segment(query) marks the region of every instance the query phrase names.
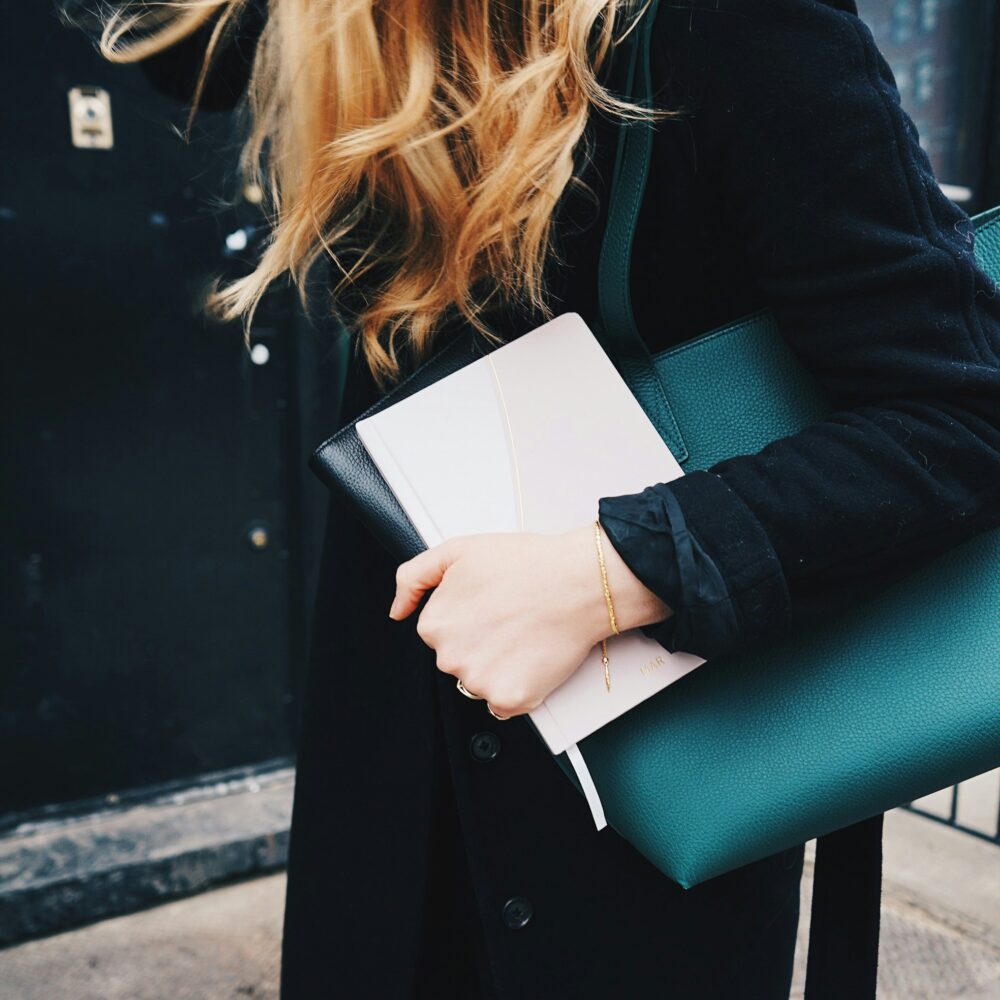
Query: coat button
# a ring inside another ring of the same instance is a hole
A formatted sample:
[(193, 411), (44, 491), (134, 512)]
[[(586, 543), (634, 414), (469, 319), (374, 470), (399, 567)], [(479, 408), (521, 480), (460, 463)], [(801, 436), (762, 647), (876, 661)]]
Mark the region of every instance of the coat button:
[(469, 746), (471, 757), (478, 762), (488, 762), (496, 757), (500, 748), (500, 741), (498, 736), (491, 731), (482, 731), (472, 735)]
[(532, 903), (523, 897), (512, 897), (503, 905), (502, 917), (506, 926), (511, 929), (519, 929), (524, 927), (531, 919), (533, 912)]

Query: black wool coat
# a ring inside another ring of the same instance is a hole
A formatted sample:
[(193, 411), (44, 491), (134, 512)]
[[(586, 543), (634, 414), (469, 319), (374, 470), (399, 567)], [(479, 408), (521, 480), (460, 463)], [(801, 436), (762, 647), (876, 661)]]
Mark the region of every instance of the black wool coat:
[[(659, 102), (694, 106), (693, 117), (659, 124), (633, 257), (632, 293), (639, 328), (654, 352), (768, 305), (792, 347), (839, 404), (830, 418), (753, 456), (740, 456), (672, 483), (691, 528), (721, 567), (741, 613), (734, 648), (835, 610), (1000, 519), (1000, 294), (975, 263), (969, 218), (941, 193), (882, 56), (851, 0), (683, 0), (659, 5), (654, 34), (654, 70)], [(803, 847), (794, 848), (686, 890), (669, 881), (610, 828), (595, 832), (589, 810), (522, 717), (498, 722), (480, 703), (462, 697), (414, 632), (415, 615), (400, 623), (387, 618), (397, 564), (337, 496), (331, 496), (306, 692), (291, 839), (282, 978), (284, 1000), (344, 997), (544, 1000), (660, 996), (694, 1000), (787, 997), (798, 916)], [(595, 113), (590, 124), (593, 156), (584, 171), (599, 205), (574, 191), (559, 206), (557, 229), (564, 265), (549, 269), (554, 309), (596, 316), (596, 271), (614, 137), (613, 124)], [(343, 423), (378, 397), (368, 372), (356, 361), (348, 376)], [(541, 321), (509, 308), (495, 316), (495, 328), (513, 337)], [(240, 91), (232, 59), (209, 99), (223, 102)], [(655, 565), (653, 536), (625, 555), (635, 569)], [(847, 864), (843, 880), (868, 880), (877, 903), (878, 874)], [(183, 74), (161, 59), (150, 71), (177, 83)]]

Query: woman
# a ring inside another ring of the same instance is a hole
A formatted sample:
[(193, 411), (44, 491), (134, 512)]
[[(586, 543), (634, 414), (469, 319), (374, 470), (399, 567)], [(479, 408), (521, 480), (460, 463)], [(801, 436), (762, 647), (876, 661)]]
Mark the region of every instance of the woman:
[[(660, 121), (636, 242), (631, 286), (638, 326), (654, 352), (768, 304), (798, 357), (821, 379), (837, 406), (829, 418), (764, 449), (628, 496), (601, 498), (598, 515), (620, 627), (641, 627), (668, 648), (719, 657), (800, 623), (824, 618), (997, 521), (1000, 486), (1000, 295), (975, 262), (969, 218), (940, 192), (885, 62), (851, 0), (687, 0), (658, 6), (653, 36), (658, 107), (692, 111)], [(282, 977), (285, 1000), (341, 996), (778, 998), (788, 996), (799, 908), (802, 845), (683, 891), (609, 829), (596, 833), (586, 807), (522, 717), (572, 670), (606, 627), (589, 524), (562, 536), (478, 536), (444, 544), (398, 567), (337, 496), (331, 498), (303, 723), (292, 831)], [(247, 88), (255, 123), (246, 165), (268, 147), (279, 194), (275, 234), (256, 274), (219, 292), (213, 304), (228, 316), (248, 315), (271, 279), (327, 258), (338, 268), (335, 307), (349, 319), (356, 343), (343, 416), (346, 423), (465, 322), (509, 339), (563, 310), (596, 316), (595, 277), (617, 120), (600, 87), (614, 61), (606, 46), (638, 12), (606, 0), (506, 6), (490, 0), (428, 6), (407, 0), (272, 0)], [(242, 11), (237, 45), (211, 33), (240, 14), (237, 0), (218, 0), (163, 39), (178, 43), (145, 63), (159, 85), (221, 105), (235, 101), (262, 16)], [(866, 854), (847, 852), (842, 876), (869, 908), (830, 937), (877, 947), (878, 822), (871, 822)], [(810, 997), (873, 995), (871, 971), (851, 982), (846, 957), (831, 949), (810, 971)], [(674, 558), (672, 532), (686, 528), (726, 598), (703, 608)], [(215, 68), (197, 83), (202, 51), (215, 36)], [(837, 922), (833, 897), (814, 913), (814, 922)]]

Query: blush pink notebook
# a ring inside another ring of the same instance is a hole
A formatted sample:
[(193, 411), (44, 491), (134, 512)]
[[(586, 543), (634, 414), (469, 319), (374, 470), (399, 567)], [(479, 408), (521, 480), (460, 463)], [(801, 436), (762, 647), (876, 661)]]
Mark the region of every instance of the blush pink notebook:
[[(355, 425), (359, 437), (424, 542), (429, 546), (460, 534), (520, 531), (555, 533), (577, 528), (595, 520), (599, 497), (640, 491), (646, 486), (680, 477), (682, 470), (583, 319), (577, 313), (566, 313)], [(577, 744), (582, 739), (706, 661), (690, 653), (671, 653), (635, 629), (607, 639), (612, 685), (607, 691), (599, 643), (574, 674), (529, 715), (552, 753), (566, 752), (580, 778), (599, 829), (605, 825), (599, 799)], [(595, 550), (595, 588), (600, 585)]]

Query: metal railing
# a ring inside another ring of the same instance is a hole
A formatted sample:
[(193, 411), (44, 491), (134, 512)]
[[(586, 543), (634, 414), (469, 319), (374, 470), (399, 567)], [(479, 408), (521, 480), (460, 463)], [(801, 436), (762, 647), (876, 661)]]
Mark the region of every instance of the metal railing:
[(907, 804), (904, 808), (978, 838), (1000, 845), (1000, 768)]

